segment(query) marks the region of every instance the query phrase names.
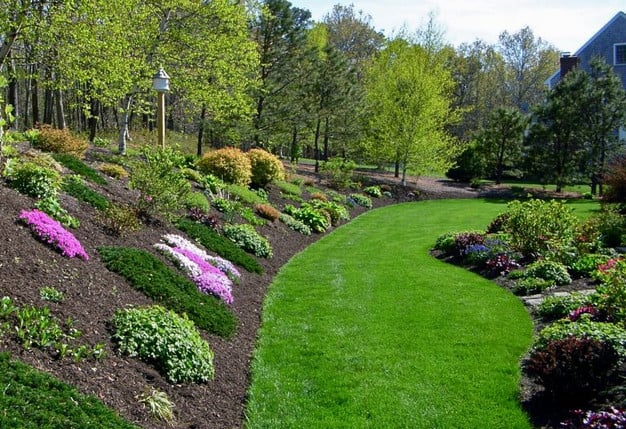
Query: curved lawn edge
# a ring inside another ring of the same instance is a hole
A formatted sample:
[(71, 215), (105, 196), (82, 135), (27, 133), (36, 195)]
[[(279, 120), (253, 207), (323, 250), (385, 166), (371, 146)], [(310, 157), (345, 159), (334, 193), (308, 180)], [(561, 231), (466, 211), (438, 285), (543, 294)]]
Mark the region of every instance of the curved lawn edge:
[(252, 366), (252, 378), (246, 415), (247, 428), (355, 428), (359, 427), (472, 428), (531, 428), (530, 424), (518, 401), (519, 361), (532, 340), (532, 321), (518, 298), (489, 281), (474, 274), (432, 258), (428, 251), (443, 232), (486, 228), (490, 220), (505, 209), (506, 205), (477, 200), (439, 200), (396, 205), (370, 211), (323, 238), (292, 259), (279, 273), (270, 287), (264, 304), (262, 324)]

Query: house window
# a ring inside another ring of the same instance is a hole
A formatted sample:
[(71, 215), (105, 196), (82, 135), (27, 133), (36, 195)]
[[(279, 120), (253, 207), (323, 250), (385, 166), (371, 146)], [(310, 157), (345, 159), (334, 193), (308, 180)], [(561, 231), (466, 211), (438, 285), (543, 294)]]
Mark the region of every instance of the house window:
[(626, 65), (626, 43), (624, 44), (615, 44), (614, 47), (614, 64), (617, 65)]

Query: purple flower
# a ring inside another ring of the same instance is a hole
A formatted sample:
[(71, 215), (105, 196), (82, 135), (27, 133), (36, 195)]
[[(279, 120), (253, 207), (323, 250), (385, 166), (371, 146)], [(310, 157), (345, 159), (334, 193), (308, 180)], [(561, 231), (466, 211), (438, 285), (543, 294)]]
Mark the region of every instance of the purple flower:
[(90, 259), (80, 243), (73, 234), (64, 229), (60, 223), (50, 217), (45, 213), (36, 209), (29, 211), (24, 210), (19, 214), (19, 219), (24, 222), (39, 239), (53, 246), (62, 252), (61, 254), (70, 258), (77, 257), (81, 258), (86, 261)]
[(229, 305), (233, 302), (232, 289), (232, 281), (221, 271), (190, 250), (178, 247), (172, 247), (158, 242), (154, 246), (169, 257), (185, 271), (189, 277), (203, 293), (212, 294), (220, 298)]

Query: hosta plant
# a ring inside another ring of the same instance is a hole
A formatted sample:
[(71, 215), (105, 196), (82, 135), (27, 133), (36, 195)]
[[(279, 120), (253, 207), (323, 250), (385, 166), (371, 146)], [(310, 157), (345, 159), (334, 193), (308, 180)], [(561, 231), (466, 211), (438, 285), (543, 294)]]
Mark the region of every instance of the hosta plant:
[(232, 225), (234, 224), (226, 224), (223, 228), (223, 234), (238, 246), (248, 252), (260, 257), (267, 258), (271, 258), (273, 255), (273, 250), (269, 241), (255, 230), (253, 226), (246, 224)]

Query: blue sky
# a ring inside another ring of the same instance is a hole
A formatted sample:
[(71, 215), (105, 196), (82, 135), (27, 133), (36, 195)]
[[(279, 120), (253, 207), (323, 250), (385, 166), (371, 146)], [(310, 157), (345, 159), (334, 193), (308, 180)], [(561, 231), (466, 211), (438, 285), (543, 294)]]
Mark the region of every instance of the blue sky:
[(411, 32), (423, 26), (427, 21), (429, 12), (435, 13), (436, 21), (445, 31), (445, 39), (455, 46), (465, 42), (471, 43), (478, 38), (492, 44), (497, 42), (499, 34), (506, 30), (510, 33), (514, 33), (526, 26), (530, 27), (536, 37), (540, 37), (555, 46), (558, 50), (575, 52), (620, 10), (626, 12), (626, 2), (622, 0), (437, 0), (355, 0), (351, 1), (337, 0), (290, 0), (293, 6), (310, 10), (314, 20), (321, 21), (335, 4), (354, 4), (356, 11), (360, 10), (371, 16), (374, 27), (390, 35), (404, 25)]

